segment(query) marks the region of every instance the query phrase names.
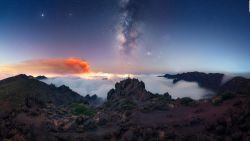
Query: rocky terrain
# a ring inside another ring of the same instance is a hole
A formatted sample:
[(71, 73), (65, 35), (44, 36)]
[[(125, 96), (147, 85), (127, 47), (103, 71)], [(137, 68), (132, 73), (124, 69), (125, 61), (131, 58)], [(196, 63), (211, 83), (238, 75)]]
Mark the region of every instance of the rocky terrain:
[[(48, 85), (39, 81), (36, 78), (20, 75), (15, 77), (0, 81), (0, 97), (1, 101), (0, 124), (0, 140), (7, 141), (107, 141), (222, 141), (226, 140), (231, 141), (246, 141), (250, 140), (250, 109), (249, 84), (250, 80), (236, 77), (218, 88), (219, 94), (210, 99), (196, 101), (189, 98), (172, 99), (168, 93), (162, 94), (154, 94), (146, 90), (143, 82), (136, 79), (129, 78), (118, 83), (116, 83), (115, 88), (109, 91), (106, 102), (102, 105), (95, 107), (90, 105), (91, 101), (97, 97), (88, 96), (82, 97), (64, 86), (58, 88), (52, 85)], [(58, 100), (57, 94), (66, 100)], [(8, 105), (13, 105), (11, 110)]]

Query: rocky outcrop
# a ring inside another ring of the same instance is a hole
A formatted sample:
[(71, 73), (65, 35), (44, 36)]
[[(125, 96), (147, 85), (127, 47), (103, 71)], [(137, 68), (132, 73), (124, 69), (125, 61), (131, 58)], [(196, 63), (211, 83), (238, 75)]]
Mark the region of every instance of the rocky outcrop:
[(108, 93), (107, 100), (117, 99), (118, 98), (122, 98), (124, 97), (141, 101), (143, 101), (151, 97), (153, 95), (150, 92), (146, 91), (145, 86), (145, 84), (141, 81), (137, 80), (139, 79), (133, 79), (129, 78), (127, 79), (115, 84), (115, 89), (111, 89)]
[(169, 74), (165, 74), (163, 77), (170, 79), (173, 79), (173, 83), (176, 83), (182, 80), (190, 82), (197, 82), (199, 86), (210, 90), (216, 91), (220, 88), (224, 75), (225, 74), (217, 73), (212, 73), (194, 72), (186, 72), (188, 73), (184, 73), (173, 75)]
[(127, 79), (115, 84), (115, 89), (111, 89), (108, 93), (107, 99), (106, 106), (110, 109), (118, 111), (123, 111), (137, 109), (143, 111), (162, 110), (166, 110), (169, 108), (169, 104), (171, 100), (171, 96), (167, 93), (166, 93), (162, 95), (157, 94), (153, 94), (145, 89), (145, 85), (144, 82), (137, 80), (139, 79), (133, 79), (129, 78)]

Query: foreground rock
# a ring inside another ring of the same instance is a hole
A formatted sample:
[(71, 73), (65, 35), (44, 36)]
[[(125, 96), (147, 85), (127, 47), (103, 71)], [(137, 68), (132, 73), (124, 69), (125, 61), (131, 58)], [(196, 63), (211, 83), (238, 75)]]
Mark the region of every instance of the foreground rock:
[(115, 89), (111, 89), (108, 93), (107, 99), (106, 106), (110, 109), (121, 111), (132, 110), (132, 109), (143, 110), (164, 110), (168, 109), (171, 102), (171, 97), (168, 93), (161, 95), (157, 94), (153, 94), (145, 89), (145, 85), (144, 82), (137, 80), (139, 79), (133, 79), (129, 78), (120, 82), (115, 84)]
[(127, 79), (115, 84), (115, 89), (110, 90), (108, 93), (107, 99), (110, 100), (124, 97), (133, 99), (137, 100), (144, 101), (150, 98), (153, 95), (150, 92), (146, 91), (145, 86), (145, 84), (141, 81), (137, 80), (139, 79), (133, 79), (129, 78)]

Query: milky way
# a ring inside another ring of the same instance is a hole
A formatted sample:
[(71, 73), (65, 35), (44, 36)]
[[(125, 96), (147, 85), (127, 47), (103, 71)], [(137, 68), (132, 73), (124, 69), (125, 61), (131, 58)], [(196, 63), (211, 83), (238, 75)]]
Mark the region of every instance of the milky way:
[(134, 52), (132, 51), (138, 47), (137, 41), (140, 33), (138, 27), (138, 12), (139, 4), (138, 0), (121, 0), (119, 1), (120, 11), (120, 17), (118, 25), (117, 34), (117, 38), (119, 45), (119, 46), (121, 53), (127, 56), (129, 56)]

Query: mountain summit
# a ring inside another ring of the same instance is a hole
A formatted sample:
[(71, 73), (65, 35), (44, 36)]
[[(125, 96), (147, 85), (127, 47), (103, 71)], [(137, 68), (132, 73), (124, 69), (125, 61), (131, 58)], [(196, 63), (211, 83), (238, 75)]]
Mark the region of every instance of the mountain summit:
[(109, 100), (111, 99), (120, 98), (124, 97), (133, 98), (137, 100), (143, 100), (141, 101), (148, 99), (152, 94), (150, 92), (146, 91), (144, 82), (137, 80), (139, 79), (134, 79), (128, 78), (128, 79), (121, 81), (120, 82), (115, 84), (115, 89), (111, 89), (108, 93), (107, 99)]

